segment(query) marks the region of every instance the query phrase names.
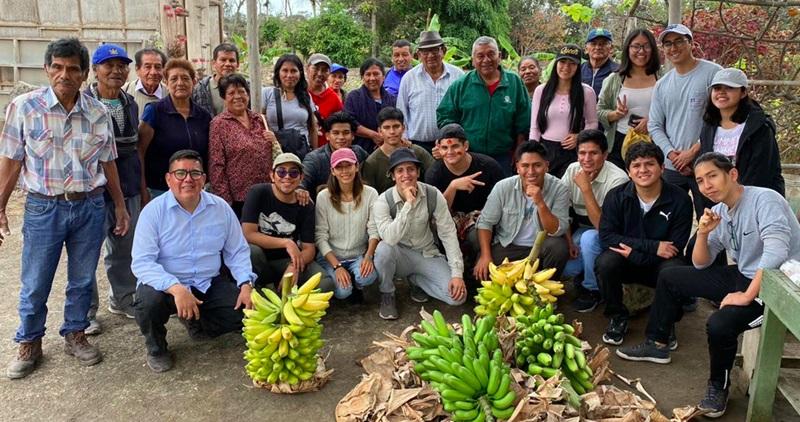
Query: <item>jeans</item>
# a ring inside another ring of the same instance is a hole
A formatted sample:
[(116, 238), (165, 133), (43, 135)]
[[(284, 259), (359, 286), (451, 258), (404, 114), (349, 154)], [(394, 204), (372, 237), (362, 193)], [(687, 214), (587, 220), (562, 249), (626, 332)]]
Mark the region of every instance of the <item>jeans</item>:
[[(118, 236), (113, 233), (116, 223), (114, 202), (107, 202), (104, 229), (106, 237), (104, 262), (107, 276), (111, 289), (109, 293), (109, 300), (115, 307), (132, 313), (133, 304), (137, 281), (131, 270), (133, 238), (135, 229), (141, 209), (141, 195), (125, 198), (126, 209), (130, 217), (129, 229), (125, 236)], [(95, 318), (99, 305), (99, 298), (96, 279), (93, 283), (92, 301), (88, 316), (90, 320)]]
[[(663, 343), (667, 343), (670, 329), (683, 315), (682, 305), (692, 297), (702, 297), (719, 303), (729, 293), (746, 291), (751, 280), (740, 273), (735, 265), (727, 266), (713, 266), (700, 270), (690, 266), (683, 266), (666, 269), (660, 273), (654, 302), (651, 308), (646, 333), (646, 338)], [(738, 345), (738, 336), (744, 331), (761, 326), (764, 307), (761, 300), (757, 298), (747, 306), (727, 306), (713, 312), (706, 323), (710, 361), (710, 372), (709, 381), (718, 388), (727, 388), (729, 384), (729, 375), (734, 362)]]
[(412, 144), (417, 145), (425, 149), (427, 152), (432, 154), (432, 150), (435, 145), (435, 142), (425, 142), (421, 141), (411, 140)]
[(21, 263), (21, 285), (19, 307), (20, 325), (15, 334), (15, 342), (30, 342), (44, 336), (47, 311), (47, 300), (51, 290), (54, 277), (64, 246), (68, 254), (66, 294), (64, 309), (64, 321), (59, 332), (62, 336), (74, 332), (82, 331), (89, 326), (87, 317), (92, 295), (92, 286), (104, 236), (103, 228), (105, 213), (104, 195), (97, 195), (78, 201), (60, 201), (38, 198), (28, 195), (25, 205), (23, 228), (23, 245)]
[(421, 252), (399, 245), (392, 246), (385, 242), (379, 242), (375, 257), (375, 266), (378, 273), (379, 289), (380, 293), (395, 293), (394, 281), (395, 277), (405, 277), (411, 283), (422, 289), (430, 296), (450, 305), (459, 305), (465, 302), (466, 297), (458, 301), (454, 300), (449, 294), (449, 284), (452, 277), (450, 268), (444, 256), (424, 257)]
[[(253, 272), (257, 274), (258, 278), (255, 284), (259, 288), (265, 287), (273, 283), (277, 286), (290, 262), (289, 258), (276, 259), (268, 260), (262, 248), (256, 245), (250, 244), (250, 254)], [(323, 292), (334, 291), (335, 282), (323, 268), (315, 261), (311, 261), (305, 268), (302, 274), (298, 275), (297, 280), (298, 285), (302, 285), (306, 280), (318, 272), (322, 273), (322, 278), (319, 285), (319, 289)]]
[(579, 253), (577, 258), (569, 260), (566, 264), (563, 274), (564, 277), (573, 277), (582, 273), (584, 274), (582, 285), (585, 289), (592, 291), (600, 291), (595, 272), (595, 262), (597, 257), (603, 252), (599, 237), (599, 233), (596, 229), (592, 229), (581, 227), (574, 232), (573, 237), (574, 242), (579, 248)]
[(361, 289), (366, 286), (370, 285), (376, 281), (378, 276), (375, 268), (370, 274), (365, 277), (361, 276), (360, 268), (363, 260), (363, 256), (346, 260), (340, 260), (340, 264), (350, 273), (351, 279), (351, 284), (346, 287), (341, 287), (336, 280), (335, 270), (325, 258), (324, 256), (318, 254), (316, 260), (317, 263), (333, 281), (334, 285), (333, 289), (334, 295), (337, 299), (345, 299), (351, 295), (354, 282), (357, 288)]

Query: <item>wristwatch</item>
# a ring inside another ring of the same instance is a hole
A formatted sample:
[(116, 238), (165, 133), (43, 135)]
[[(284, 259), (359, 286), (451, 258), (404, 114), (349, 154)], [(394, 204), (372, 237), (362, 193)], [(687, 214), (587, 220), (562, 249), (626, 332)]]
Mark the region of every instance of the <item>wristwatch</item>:
[(333, 266), (334, 271), (340, 268), (342, 268), (342, 264), (340, 263), (336, 264), (338, 265)]

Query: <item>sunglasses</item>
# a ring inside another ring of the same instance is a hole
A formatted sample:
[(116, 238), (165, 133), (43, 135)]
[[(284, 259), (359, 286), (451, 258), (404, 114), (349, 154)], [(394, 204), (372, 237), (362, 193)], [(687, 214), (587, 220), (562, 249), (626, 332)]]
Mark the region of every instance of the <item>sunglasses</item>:
[(189, 171), (182, 169), (178, 169), (170, 172), (175, 178), (181, 181), (185, 179), (188, 176), (190, 176), (192, 180), (197, 180), (201, 178), (205, 173), (199, 170), (193, 170)]
[(302, 174), (300, 170), (296, 169), (293, 169), (287, 170), (281, 167), (280, 167), (276, 169), (275, 170), (276, 175), (280, 178), (284, 178), (288, 176), (291, 179), (296, 179)]

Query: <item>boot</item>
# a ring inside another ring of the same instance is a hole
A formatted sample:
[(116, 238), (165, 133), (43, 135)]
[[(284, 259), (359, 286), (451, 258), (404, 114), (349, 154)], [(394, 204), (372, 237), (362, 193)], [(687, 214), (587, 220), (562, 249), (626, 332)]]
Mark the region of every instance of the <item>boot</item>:
[(43, 356), (41, 342), (41, 337), (31, 342), (25, 342), (19, 343), (17, 354), (13, 360), (7, 365), (7, 375), (9, 379), (20, 379), (25, 377), (34, 371), (36, 367), (40, 362)]
[(75, 356), (82, 365), (87, 366), (92, 366), (102, 361), (102, 355), (98, 348), (90, 344), (87, 339), (84, 331), (78, 331), (76, 332), (68, 333), (65, 337), (65, 353), (72, 356)]

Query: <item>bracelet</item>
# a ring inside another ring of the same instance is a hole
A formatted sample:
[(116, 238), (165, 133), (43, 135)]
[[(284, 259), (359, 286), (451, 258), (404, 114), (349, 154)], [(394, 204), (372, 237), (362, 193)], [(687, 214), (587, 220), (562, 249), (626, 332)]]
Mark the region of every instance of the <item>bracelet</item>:
[(364, 258), (369, 260), (373, 260), (374, 256), (372, 255), (364, 255)]
[(334, 271), (340, 268), (342, 268), (342, 264), (340, 263), (336, 264), (338, 265), (333, 266)]

